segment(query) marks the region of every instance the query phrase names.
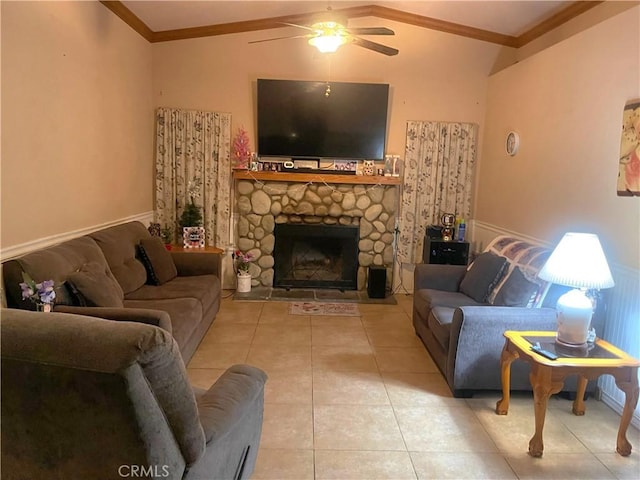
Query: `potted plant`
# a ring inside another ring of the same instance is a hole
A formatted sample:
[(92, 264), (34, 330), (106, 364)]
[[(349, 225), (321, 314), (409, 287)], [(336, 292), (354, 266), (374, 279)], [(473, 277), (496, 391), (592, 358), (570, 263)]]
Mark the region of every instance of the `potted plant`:
[(251, 262), (253, 259), (253, 255), (249, 252), (246, 254), (237, 249), (233, 254), (237, 276), (237, 287), (236, 291), (239, 293), (246, 293), (251, 291), (251, 282), (252, 276), (250, 272)]
[(173, 230), (169, 225), (165, 225), (161, 230), (160, 236), (162, 239), (164, 243), (167, 250), (171, 250), (172, 246), (171, 244), (173, 239)]

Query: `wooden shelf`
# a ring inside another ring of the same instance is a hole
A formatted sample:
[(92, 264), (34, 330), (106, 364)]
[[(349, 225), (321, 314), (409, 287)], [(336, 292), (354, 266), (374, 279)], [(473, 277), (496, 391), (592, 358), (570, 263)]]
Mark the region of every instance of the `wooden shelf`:
[(254, 180), (280, 182), (318, 183), (337, 184), (355, 184), (378, 185), (401, 185), (401, 177), (370, 176), (360, 175), (345, 175), (333, 174), (311, 173), (268, 172), (260, 171), (237, 170), (233, 172), (233, 178), (237, 180)]

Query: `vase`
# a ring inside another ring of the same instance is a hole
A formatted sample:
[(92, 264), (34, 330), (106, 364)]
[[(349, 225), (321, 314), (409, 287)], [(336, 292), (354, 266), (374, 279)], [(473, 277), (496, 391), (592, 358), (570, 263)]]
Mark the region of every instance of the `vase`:
[(251, 285), (252, 275), (247, 272), (238, 272), (237, 277), (237, 286), (236, 291), (239, 293), (247, 293), (251, 291)]
[(36, 310), (39, 312), (51, 312), (52, 310), (52, 305), (49, 303), (36, 303)]

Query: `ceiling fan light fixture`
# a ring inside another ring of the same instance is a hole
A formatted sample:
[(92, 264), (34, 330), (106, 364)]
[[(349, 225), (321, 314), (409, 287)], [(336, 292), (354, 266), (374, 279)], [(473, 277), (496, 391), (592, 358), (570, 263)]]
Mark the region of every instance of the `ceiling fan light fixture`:
[(340, 35), (331, 35), (329, 36), (319, 36), (309, 39), (308, 43), (313, 46), (317, 48), (321, 53), (332, 53), (336, 51), (339, 47), (347, 42), (347, 37)]
[(309, 44), (315, 47), (322, 53), (333, 53), (341, 46), (348, 42), (348, 34), (344, 26), (338, 22), (330, 21), (326, 22), (317, 22), (311, 26), (315, 33), (313, 37), (308, 40)]

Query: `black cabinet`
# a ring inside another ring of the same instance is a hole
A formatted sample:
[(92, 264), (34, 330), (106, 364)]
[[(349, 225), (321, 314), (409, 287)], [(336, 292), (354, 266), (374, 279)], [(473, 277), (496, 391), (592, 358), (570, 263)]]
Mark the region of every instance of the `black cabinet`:
[(424, 241), (423, 254), (423, 262), (433, 264), (465, 265), (468, 263), (469, 251), (469, 242), (448, 241), (433, 239), (427, 237)]

